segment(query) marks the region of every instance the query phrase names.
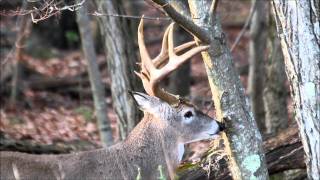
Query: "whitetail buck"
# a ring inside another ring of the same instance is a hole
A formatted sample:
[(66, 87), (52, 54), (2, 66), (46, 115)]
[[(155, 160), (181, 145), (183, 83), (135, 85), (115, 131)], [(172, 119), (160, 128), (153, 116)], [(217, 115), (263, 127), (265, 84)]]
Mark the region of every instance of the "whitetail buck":
[(138, 31), (139, 47), (142, 61), (140, 73), (137, 73), (142, 80), (146, 91), (149, 95), (135, 92), (131, 93), (141, 110), (144, 110), (144, 116), (140, 123), (133, 129), (126, 140), (107, 148), (85, 152), (63, 155), (32, 155), (23, 153), (11, 152), (0, 152), (1, 158), (1, 180), (14, 179), (42, 180), (53, 179), (57, 180), (64, 179), (76, 180), (87, 179), (91, 180), (106, 179), (114, 180), (123, 179), (141, 179), (145, 180), (156, 179), (160, 176), (159, 167), (161, 165), (164, 174), (172, 179), (174, 178), (174, 171), (180, 163), (184, 150), (184, 144), (195, 141), (211, 138), (217, 134), (223, 129), (222, 125), (213, 119), (199, 111), (189, 103), (159, 88), (158, 84), (162, 79), (192, 56), (201, 51), (208, 48), (204, 46), (196, 47), (179, 56), (176, 53), (195, 45), (195, 42), (190, 42), (175, 48), (173, 46), (173, 25), (169, 26), (164, 35), (162, 49), (159, 56), (152, 60), (149, 56), (144, 43), (143, 32), (143, 21), (141, 20)]

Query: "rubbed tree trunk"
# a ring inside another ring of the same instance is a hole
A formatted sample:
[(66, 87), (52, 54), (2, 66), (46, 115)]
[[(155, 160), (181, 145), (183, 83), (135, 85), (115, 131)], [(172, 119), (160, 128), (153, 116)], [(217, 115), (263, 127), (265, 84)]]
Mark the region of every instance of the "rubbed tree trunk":
[(202, 53), (212, 93), (218, 120), (224, 120), (226, 124), (226, 132), (227, 138), (223, 135), (226, 146), (226, 151), (230, 160), (230, 170), (234, 179), (268, 179), (268, 174), (264, 154), (262, 147), (262, 139), (244, 93), (244, 89), (240, 81), (239, 75), (236, 72), (230, 51), (227, 46), (225, 36), (221, 28), (221, 24), (219, 19), (215, 14), (216, 4), (210, 5), (207, 0), (188, 0), (191, 16), (187, 16), (184, 9), (175, 9), (167, 0), (152, 0), (163, 8), (171, 18), (203, 42), (210, 45), (209, 51)]
[(93, 35), (90, 28), (90, 22), (89, 18), (87, 14), (87, 7), (85, 2), (82, 7), (77, 11), (77, 21), (80, 32), (82, 48), (86, 59), (88, 63), (87, 67), (89, 74), (90, 83), (91, 87), (97, 119), (99, 130), (100, 137), (102, 142), (105, 146), (109, 146), (113, 144), (113, 140), (110, 122), (107, 116), (107, 105), (105, 100), (105, 96), (104, 89), (101, 78), (97, 61), (96, 53), (94, 48), (94, 44), (92, 36)]
[[(276, 134), (280, 132), (288, 126), (287, 100), (287, 90), (285, 84), (286, 80), (286, 76), (285, 71), (284, 62), (279, 39), (275, 35), (275, 28), (274, 23), (270, 23), (268, 43), (268, 48), (270, 53), (265, 66), (266, 68), (266, 79), (265, 88), (263, 93), (263, 97), (265, 109), (266, 133), (269, 134)], [(273, 21), (270, 19), (271, 22), (275, 22)]]
[[(134, 51), (134, 40), (129, 35), (130, 28), (125, 18), (106, 16), (99, 16), (99, 25), (104, 38), (105, 50), (107, 58), (108, 68), (111, 79), (111, 89), (114, 108), (118, 117), (118, 122), (121, 140), (125, 138), (129, 132), (133, 129), (140, 119), (140, 113), (134, 103), (134, 101), (127, 91), (132, 90), (139, 90), (141, 86), (134, 73), (135, 67), (137, 61), (137, 57)], [(106, 1), (102, 0), (96, 0), (96, 4), (98, 5), (99, 12), (106, 14), (123, 14), (121, 1), (110, 0)]]
[(251, 107), (254, 117), (261, 132), (265, 132), (266, 127), (265, 124), (265, 110), (263, 100), (263, 93), (265, 77), (264, 65), (265, 61), (265, 52), (267, 40), (267, 1), (263, 0), (256, 0), (251, 3), (256, 3), (256, 6), (251, 23), (250, 30), (250, 37), (251, 37), (249, 45), (249, 65), (248, 88), (250, 96)]
[(319, 111), (320, 103), (320, 80), (320, 69), (319, 65), (320, 55), (320, 30), (319, 25), (320, 19), (319, 11), (320, 5), (318, 0), (300, 0), (282, 1), (274, 0), (271, 1), (273, 11), (277, 26), (277, 30), (280, 37), (282, 50), (284, 55), (286, 71), (290, 84), (290, 88), (295, 110), (295, 118), (299, 126), (303, 145), (306, 155), (306, 163), (309, 179), (320, 180), (320, 125), (320, 109)]

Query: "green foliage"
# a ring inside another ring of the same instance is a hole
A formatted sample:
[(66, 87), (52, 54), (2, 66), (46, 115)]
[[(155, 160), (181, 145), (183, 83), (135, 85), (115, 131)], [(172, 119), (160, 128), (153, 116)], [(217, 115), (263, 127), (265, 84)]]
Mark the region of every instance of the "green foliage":
[(84, 117), (87, 122), (90, 121), (94, 120), (93, 119), (93, 116), (94, 112), (92, 108), (87, 106), (81, 106), (76, 109), (75, 110), (76, 113)]
[(66, 37), (68, 42), (71, 44), (79, 42), (79, 35), (74, 31), (66, 31), (65, 36)]

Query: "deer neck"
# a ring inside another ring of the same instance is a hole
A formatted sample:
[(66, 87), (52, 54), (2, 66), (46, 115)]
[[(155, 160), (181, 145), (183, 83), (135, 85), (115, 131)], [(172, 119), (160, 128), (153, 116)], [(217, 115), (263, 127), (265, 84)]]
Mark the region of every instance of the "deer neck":
[(183, 143), (179, 143), (179, 139), (175, 130), (162, 120), (157, 118), (150, 114), (145, 113), (144, 118), (130, 134), (126, 140), (125, 143), (126, 146), (131, 148), (130, 152), (132, 152), (137, 156), (142, 156), (146, 159), (153, 161), (153, 164), (158, 165), (166, 166), (170, 174), (172, 174), (179, 164), (181, 160), (184, 149)]

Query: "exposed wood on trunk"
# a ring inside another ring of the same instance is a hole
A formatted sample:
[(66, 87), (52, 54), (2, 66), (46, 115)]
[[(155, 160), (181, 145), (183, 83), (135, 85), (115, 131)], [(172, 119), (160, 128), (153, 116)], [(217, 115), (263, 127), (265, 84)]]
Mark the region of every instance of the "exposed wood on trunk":
[[(104, 38), (105, 52), (107, 56), (108, 69), (112, 81), (111, 86), (113, 105), (117, 115), (120, 132), (120, 136), (123, 140), (127, 135), (140, 120), (140, 113), (128, 91), (133, 90), (140, 91), (142, 86), (134, 73), (134, 70), (139, 68), (136, 67), (137, 58), (136, 54), (133, 50), (135, 49), (132, 41), (128, 41), (130, 28), (127, 23), (127, 20), (122, 18), (116, 18), (108, 16), (101, 16), (99, 19), (99, 26)], [(104, 1), (102, 0), (96, 0), (96, 4), (98, 5), (99, 12), (107, 14), (124, 14), (122, 8), (121, 2), (113, 0)]]
[(283, 1), (273, 0), (271, 3), (274, 16), (277, 26), (278, 35), (280, 36), (282, 51), (284, 56), (286, 71), (290, 85), (291, 94), (295, 109), (295, 118), (299, 126), (303, 146), (306, 153), (306, 163), (308, 174), (308, 178), (316, 180), (320, 179), (320, 123), (319, 119), (320, 115), (320, 103), (319, 99), (320, 95), (320, 69), (319, 65), (320, 55), (320, 27), (319, 29), (320, 16), (319, 12), (320, 6), (319, 1), (315, 0), (299, 0)]
[[(107, 105), (105, 99), (104, 87), (102, 83), (101, 77), (97, 61), (96, 53), (94, 47), (94, 43), (92, 37), (92, 33), (90, 27), (90, 21), (86, 11), (87, 9), (86, 4), (82, 4), (84, 5), (77, 11), (77, 21), (80, 32), (82, 48), (86, 59), (88, 63), (87, 67), (89, 74), (90, 83), (93, 97), (95, 110), (96, 114), (101, 141), (105, 146), (109, 146), (113, 144), (113, 140), (110, 122), (107, 116)], [(78, 0), (79, 3), (82, 2)]]

